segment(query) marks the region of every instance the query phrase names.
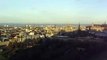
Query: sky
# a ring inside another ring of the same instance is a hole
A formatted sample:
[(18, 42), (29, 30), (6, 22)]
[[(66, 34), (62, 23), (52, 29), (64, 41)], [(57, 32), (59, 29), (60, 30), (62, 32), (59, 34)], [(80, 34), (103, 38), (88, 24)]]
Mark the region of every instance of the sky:
[(107, 21), (107, 0), (0, 0), (0, 23), (32, 23), (43, 24), (41, 23), (48, 24), (75, 24), (79, 23), (83, 24), (100, 23), (105, 23), (103, 22)]

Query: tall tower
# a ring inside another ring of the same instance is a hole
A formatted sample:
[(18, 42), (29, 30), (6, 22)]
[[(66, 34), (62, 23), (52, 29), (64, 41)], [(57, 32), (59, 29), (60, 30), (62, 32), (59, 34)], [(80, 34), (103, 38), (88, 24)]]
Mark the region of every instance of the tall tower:
[(77, 33), (77, 36), (80, 37), (82, 33), (81, 28), (81, 26), (79, 22)]
[(78, 26), (78, 31), (82, 31), (81, 30), (80, 22)]

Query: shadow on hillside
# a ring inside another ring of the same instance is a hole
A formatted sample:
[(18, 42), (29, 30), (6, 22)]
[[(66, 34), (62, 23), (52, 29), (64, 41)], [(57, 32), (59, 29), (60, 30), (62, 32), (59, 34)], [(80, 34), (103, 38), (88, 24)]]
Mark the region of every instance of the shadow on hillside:
[[(26, 42), (25, 43), (21, 43), (17, 46), (16, 44), (16, 47), (21, 47), (22, 49), (17, 50), (15, 54), (10, 57), (10, 60), (87, 60), (92, 57), (98, 54), (106, 49), (106, 47), (107, 47), (105, 42), (89, 41), (84, 41), (86, 40), (80, 41), (82, 40), (78, 40), (74, 39), (76, 40), (69, 39), (65, 41), (65, 40), (50, 38), (46, 38), (37, 40), (36, 39), (30, 40), (26, 40)], [(25, 46), (29, 46), (33, 45), (33, 47), (25, 49), (24, 48), (24, 44)], [(84, 35), (83, 33), (82, 36)]]

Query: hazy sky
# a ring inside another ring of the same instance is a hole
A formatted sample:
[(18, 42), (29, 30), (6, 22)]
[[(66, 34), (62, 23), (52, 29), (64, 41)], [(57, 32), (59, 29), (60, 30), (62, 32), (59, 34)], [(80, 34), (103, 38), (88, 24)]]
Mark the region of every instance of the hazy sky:
[(107, 21), (107, 0), (0, 0), (0, 23), (80, 23), (78, 22), (83, 23), (102, 23), (106, 21)]

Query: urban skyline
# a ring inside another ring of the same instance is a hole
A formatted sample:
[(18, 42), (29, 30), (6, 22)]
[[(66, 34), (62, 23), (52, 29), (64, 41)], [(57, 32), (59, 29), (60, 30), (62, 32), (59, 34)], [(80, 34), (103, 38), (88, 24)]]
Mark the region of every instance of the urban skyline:
[(46, 24), (55, 24), (53, 23), (60, 24), (78, 24), (80, 22), (82, 24), (102, 23), (100, 24), (104, 23), (107, 19), (107, 10), (106, 5), (107, 7), (107, 1), (105, 0), (86, 0), (88, 1), (84, 0), (1, 0), (0, 3), (0, 23), (29, 23)]

